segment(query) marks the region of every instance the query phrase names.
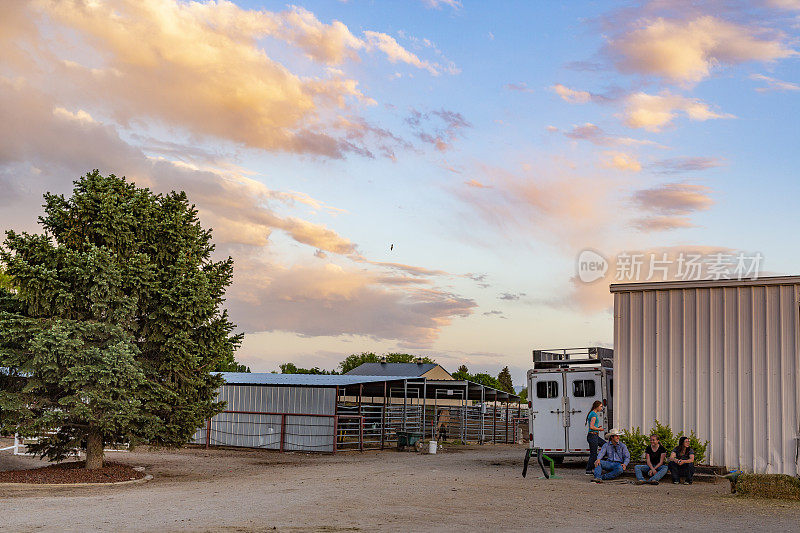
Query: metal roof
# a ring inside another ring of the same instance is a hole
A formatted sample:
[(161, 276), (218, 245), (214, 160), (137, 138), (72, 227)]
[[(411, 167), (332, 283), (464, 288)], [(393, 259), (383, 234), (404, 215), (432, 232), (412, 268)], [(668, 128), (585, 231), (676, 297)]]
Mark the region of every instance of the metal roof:
[[(356, 388), (355, 392), (362, 391), (365, 396), (376, 396), (384, 394), (385, 386), (381, 383), (390, 382), (407, 382), (407, 390), (416, 389), (421, 397), (424, 388), (427, 392), (427, 398), (434, 398), (436, 389), (461, 389), (466, 391), (468, 399), (475, 400), (484, 399), (488, 401), (495, 399), (509, 400), (518, 398), (517, 394), (512, 394), (473, 382), (464, 380), (435, 380), (405, 376), (389, 376), (333, 375), (258, 373), (229, 373), (223, 372), (218, 374), (222, 376), (227, 384), (238, 385), (306, 386), (311, 387), (340, 387), (345, 388), (364, 384), (364, 387)], [(486, 394), (481, 394), (481, 389), (485, 390)]]
[(482, 398), (481, 389), (494, 395), (495, 398), (512, 399), (519, 399), (518, 395), (468, 380), (435, 380), (427, 379), (426, 381), (428, 398), (434, 398), (437, 390), (459, 389), (459, 387), (463, 387), (467, 391), (468, 399), (475, 400), (479, 400), (484, 399), (489, 401), (493, 398)]
[(675, 281), (640, 282), (630, 283), (610, 284), (610, 293), (623, 292), (653, 290), (685, 289), (749, 286), (793, 285), (800, 284), (800, 276), (772, 276), (753, 279), (731, 279), (709, 280)]
[(268, 385), (291, 386), (320, 386), (324, 387), (345, 386), (366, 383), (390, 381), (401, 381), (409, 379), (409, 376), (339, 375), (293, 374), (261, 373), (223, 372), (219, 373), (228, 384)]
[(379, 363), (363, 363), (359, 366), (347, 372), (346, 375), (377, 376), (393, 376), (420, 377), (440, 365), (429, 363)]

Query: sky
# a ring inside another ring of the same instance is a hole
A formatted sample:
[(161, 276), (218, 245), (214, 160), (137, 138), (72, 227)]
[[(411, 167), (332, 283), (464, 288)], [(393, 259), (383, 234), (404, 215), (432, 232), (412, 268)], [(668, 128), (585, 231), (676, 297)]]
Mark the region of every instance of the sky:
[[(798, 274), (799, 181), (800, 97), (800, 1), (490, 2), (447, 0), (277, 2), (146, 0), (6, 0), (0, 4), (0, 230), (36, 231), (44, 192), (70, 194), (73, 180), (94, 169), (119, 175), (157, 192), (185, 190), (206, 227), (212, 228), (218, 258), (233, 256), (236, 272), (225, 303), (245, 339), (236, 357), (255, 371), (273, 371), (283, 362), (333, 369), (348, 354), (402, 352), (430, 356), (452, 372), (460, 365), (494, 374), (509, 365), (515, 384), (522, 385), (533, 349), (613, 345), (612, 282), (689, 278), (688, 263), (702, 264), (700, 277)], [(587, 256), (602, 267), (597, 276), (585, 270)]]

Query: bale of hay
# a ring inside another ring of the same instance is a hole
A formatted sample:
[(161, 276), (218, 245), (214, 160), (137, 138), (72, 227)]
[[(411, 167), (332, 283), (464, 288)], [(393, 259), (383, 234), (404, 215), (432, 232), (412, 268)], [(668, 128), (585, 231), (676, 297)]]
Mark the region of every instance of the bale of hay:
[(736, 492), (744, 495), (768, 498), (774, 498), (796, 500), (800, 500), (800, 480), (794, 477), (783, 474), (741, 474), (736, 481)]

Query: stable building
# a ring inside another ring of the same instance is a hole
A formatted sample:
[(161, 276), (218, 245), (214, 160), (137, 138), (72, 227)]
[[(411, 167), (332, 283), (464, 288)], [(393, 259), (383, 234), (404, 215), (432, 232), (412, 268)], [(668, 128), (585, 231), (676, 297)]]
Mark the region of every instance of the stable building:
[(434, 363), (395, 363), (380, 362), (376, 363), (364, 363), (344, 374), (349, 375), (390, 376), (402, 376), (412, 378), (423, 378), (441, 380), (451, 380), (454, 378), (441, 366)]
[(614, 387), (615, 425), (627, 428), (639, 426), (644, 432), (650, 431), (657, 420), (672, 427), (674, 431), (695, 432), (699, 438), (710, 442), (708, 458), (712, 464), (759, 473), (800, 474), (800, 323), (800, 276), (782, 276), (745, 280), (731, 280), (613, 284), (609, 289), (614, 296)]
[(412, 433), (424, 438), (433, 435), (463, 442), (506, 443), (518, 441), (528, 430), (519, 424), (527, 418), (527, 410), (516, 395), (466, 380), (428, 379), (424, 374), (435, 369), (420, 368), (421, 376), (407, 375), (335, 375), (257, 373), (220, 373), (224, 381), (218, 392), (217, 401), (225, 402), (224, 409), (195, 432), (191, 443), (209, 446), (235, 446), (270, 449), (280, 451), (334, 452), (349, 450), (381, 449), (395, 445), (401, 432)]

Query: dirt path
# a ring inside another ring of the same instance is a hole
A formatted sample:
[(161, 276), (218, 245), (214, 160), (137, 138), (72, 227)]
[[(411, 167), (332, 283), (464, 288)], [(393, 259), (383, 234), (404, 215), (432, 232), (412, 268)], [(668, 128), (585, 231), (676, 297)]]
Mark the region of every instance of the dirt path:
[[(729, 483), (675, 486), (667, 482), (655, 487), (613, 484), (591, 485), (581, 468), (561, 468), (562, 480), (537, 480), (538, 471), (532, 471), (527, 479), (521, 479), (522, 446), (487, 446), (449, 451), (432, 456), (389, 451), (324, 455), (286, 454), (254, 450), (218, 450), (140, 451), (114, 455), (113, 460), (146, 467), (156, 480), (142, 485), (112, 488), (0, 489), (0, 531), (243, 531), (401, 531), (579, 530), (586, 531), (647, 529), (663, 531), (678, 529), (712, 531), (751, 530), (774, 531), (797, 530), (800, 519), (800, 503), (739, 498), (729, 494)], [(40, 461), (0, 452), (0, 470), (32, 466)]]

